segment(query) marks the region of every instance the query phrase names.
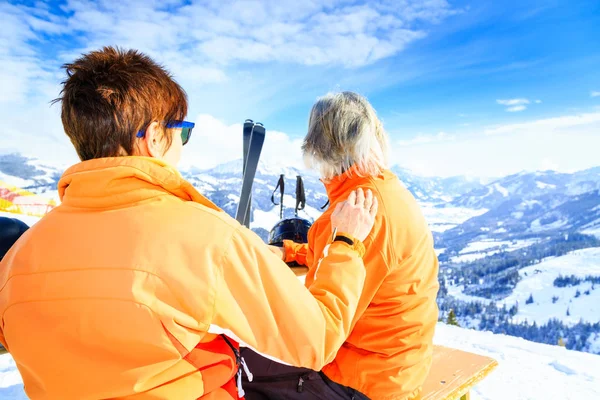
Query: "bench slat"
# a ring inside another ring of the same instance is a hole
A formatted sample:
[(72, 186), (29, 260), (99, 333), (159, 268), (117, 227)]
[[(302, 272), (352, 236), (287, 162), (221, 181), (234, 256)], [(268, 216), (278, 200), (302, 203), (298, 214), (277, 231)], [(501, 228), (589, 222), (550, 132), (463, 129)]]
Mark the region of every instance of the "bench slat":
[(432, 367), (430, 373), (423, 386), (422, 396), (422, 400), (456, 400), (463, 399), (468, 400), (469, 390), (491, 372), (498, 364), (496, 360), (488, 357), (476, 354), (442, 346), (434, 346)]

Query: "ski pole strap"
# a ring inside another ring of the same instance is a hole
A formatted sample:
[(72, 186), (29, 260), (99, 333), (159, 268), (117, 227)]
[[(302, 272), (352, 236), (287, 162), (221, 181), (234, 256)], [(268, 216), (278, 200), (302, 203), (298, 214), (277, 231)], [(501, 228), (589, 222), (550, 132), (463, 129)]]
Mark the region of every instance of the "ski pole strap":
[(271, 200), (274, 205), (279, 205), (275, 201), (274, 195), (278, 188), (280, 189), (281, 202), (280, 205), (281, 205), (280, 210), (280, 219), (283, 218), (283, 205), (284, 189), (285, 183), (284, 178), (284, 174), (281, 174), (279, 179), (277, 185), (274, 190), (271, 197)]
[(284, 179), (284, 174), (281, 174), (279, 179), (277, 185), (274, 190), (271, 197), (271, 200), (274, 205), (279, 205), (279, 204), (275, 202), (275, 200), (274, 196), (278, 188), (280, 189), (281, 199), (282, 203), (283, 202), (284, 188), (285, 184)]
[(296, 200), (295, 215), (297, 216), (299, 210), (303, 210), (305, 208), (306, 202), (305, 192), (304, 188), (303, 181), (300, 175), (297, 176), (296, 191)]

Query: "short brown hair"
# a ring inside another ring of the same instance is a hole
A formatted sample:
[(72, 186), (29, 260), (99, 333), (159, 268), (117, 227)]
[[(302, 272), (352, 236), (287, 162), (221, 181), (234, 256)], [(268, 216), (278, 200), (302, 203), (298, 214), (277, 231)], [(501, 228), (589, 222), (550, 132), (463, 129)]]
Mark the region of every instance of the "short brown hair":
[[(166, 121), (183, 120), (187, 113), (187, 96), (185, 92), (166, 70), (147, 56), (135, 50), (125, 50), (108, 46), (84, 55), (73, 62), (62, 65), (68, 76), (62, 84), (61, 96), (52, 102), (62, 101), (61, 118), (65, 132), (73, 144), (81, 160), (132, 154), (135, 136), (138, 131), (145, 128), (154, 121)], [(164, 135), (169, 148), (173, 140), (170, 135)]]

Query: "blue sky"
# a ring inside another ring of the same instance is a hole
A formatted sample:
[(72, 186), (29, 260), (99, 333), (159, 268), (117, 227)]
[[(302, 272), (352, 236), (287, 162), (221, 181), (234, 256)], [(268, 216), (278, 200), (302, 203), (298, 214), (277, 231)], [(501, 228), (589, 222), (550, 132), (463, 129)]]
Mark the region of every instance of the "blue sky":
[(392, 142), (392, 161), (424, 175), (457, 175), (498, 176), (525, 170), (555, 169), (568, 172), (600, 164), (600, 119), (600, 3), (596, 1), (521, 1), (383, 0), (364, 2), (345, 0), (307, 1), (128, 1), (105, 0), (93, 2), (75, 0), (63, 2), (0, 2), (0, 88), (0, 117), (5, 122), (0, 151), (17, 150), (53, 163), (69, 164), (78, 161), (61, 128), (58, 105), (50, 107), (49, 102), (58, 95), (63, 74), (59, 65), (102, 45), (116, 45), (146, 52), (167, 67), (188, 92), (190, 103), (188, 119), (198, 123), (182, 164), (207, 167), (239, 157), (241, 124), (246, 117), (264, 122), (269, 135), (263, 158), (276, 164), (299, 163), (299, 145), (306, 129), (308, 113), (317, 97), (333, 90), (355, 90), (367, 96), (382, 119)]

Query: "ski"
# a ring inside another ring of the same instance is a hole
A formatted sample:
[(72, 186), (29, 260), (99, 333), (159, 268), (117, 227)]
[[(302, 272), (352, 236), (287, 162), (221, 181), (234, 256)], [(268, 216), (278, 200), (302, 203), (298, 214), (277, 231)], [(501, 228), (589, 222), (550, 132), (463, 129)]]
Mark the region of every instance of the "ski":
[[(242, 164), (242, 181), (245, 174), (246, 165), (252, 132), (254, 126), (254, 122), (250, 119), (246, 119), (243, 126), (243, 159)], [(250, 217), (251, 213), (247, 211), (245, 219), (241, 223), (249, 228), (250, 221)], [(251, 210), (252, 195), (250, 192), (250, 196), (248, 202), (248, 210)]]
[[(252, 127), (248, 141), (247, 150), (245, 153), (245, 161), (243, 161), (243, 179), (240, 199), (236, 213), (236, 220), (242, 224), (249, 228), (250, 222), (250, 205), (252, 188), (265, 138), (265, 128), (260, 122), (252, 123)], [(246, 142), (246, 129), (244, 129), (244, 145)], [(245, 128), (251, 123), (248, 119), (244, 126)]]

